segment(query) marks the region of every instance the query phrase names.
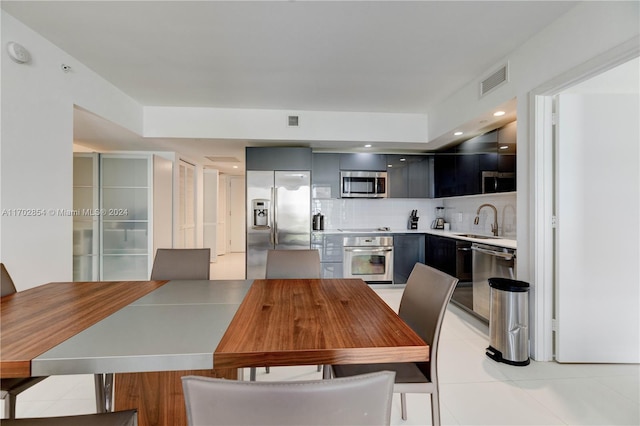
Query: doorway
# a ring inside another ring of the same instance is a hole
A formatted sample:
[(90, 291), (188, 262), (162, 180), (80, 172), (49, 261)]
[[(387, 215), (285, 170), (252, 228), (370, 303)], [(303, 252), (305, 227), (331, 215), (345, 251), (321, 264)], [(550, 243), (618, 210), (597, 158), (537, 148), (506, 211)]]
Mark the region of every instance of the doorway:
[[(560, 362), (640, 362), (639, 297), (640, 268), (637, 263), (640, 252), (638, 240), (640, 226), (637, 220), (639, 213), (639, 130), (638, 51), (635, 47), (618, 53), (616, 57), (602, 57), (600, 66), (585, 71), (575, 70), (552, 88), (533, 96), (535, 120), (534, 129), (535, 175), (535, 243), (537, 256), (535, 265), (538, 287), (535, 298), (538, 347), (535, 358), (539, 360), (556, 360)], [(631, 88), (615, 88), (603, 85), (604, 81), (613, 82), (631, 81)], [(631, 80), (623, 80), (619, 73), (621, 68), (631, 75)], [(615, 74), (613, 80), (608, 79), (607, 71)], [(554, 103), (558, 113), (554, 117)]]

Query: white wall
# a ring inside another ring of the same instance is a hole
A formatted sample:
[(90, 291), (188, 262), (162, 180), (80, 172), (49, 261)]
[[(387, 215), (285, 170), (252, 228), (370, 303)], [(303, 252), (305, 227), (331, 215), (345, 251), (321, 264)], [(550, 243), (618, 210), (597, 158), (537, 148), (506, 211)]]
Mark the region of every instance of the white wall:
[[(260, 110), (212, 108), (144, 107), (144, 135), (148, 137), (176, 137), (275, 140), (363, 141), (371, 141), (422, 143), (429, 139), (427, 131), (427, 118), (425, 114), (408, 114), (308, 111)], [(288, 115), (299, 115), (299, 127), (288, 127), (287, 120)]]
[[(19, 42), (31, 53), (32, 61), (27, 64), (18, 64), (8, 59), (3, 49), (1, 57), (1, 122), (1, 149), (0, 208), (5, 213), (0, 218), (0, 259), (5, 263), (19, 291), (53, 281), (70, 281), (72, 277), (72, 217), (52, 214), (51, 209), (72, 209), (73, 133), (73, 106), (79, 105), (138, 133), (142, 126), (142, 108), (129, 97), (65, 53), (1, 10), (1, 37), (3, 46), (9, 41)], [(44, 215), (39, 216), (11, 215), (14, 209), (43, 209)], [(62, 62), (72, 66), (72, 72), (64, 73), (61, 69)]]

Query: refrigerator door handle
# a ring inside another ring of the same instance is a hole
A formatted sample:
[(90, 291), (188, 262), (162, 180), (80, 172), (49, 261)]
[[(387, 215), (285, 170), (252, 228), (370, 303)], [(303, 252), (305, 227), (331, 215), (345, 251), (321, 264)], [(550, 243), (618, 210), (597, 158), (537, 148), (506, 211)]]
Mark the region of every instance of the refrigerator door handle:
[(275, 247), (279, 244), (278, 239), (278, 187), (272, 187), (272, 197), (273, 201), (272, 205), (273, 213), (273, 224), (272, 241)]
[(274, 210), (273, 201), (274, 203), (274, 189), (272, 186), (270, 189), (270, 199), (272, 203), (271, 203), (269, 211), (270, 229), (270, 243), (273, 248), (274, 245), (274, 225), (275, 225), (273, 212)]

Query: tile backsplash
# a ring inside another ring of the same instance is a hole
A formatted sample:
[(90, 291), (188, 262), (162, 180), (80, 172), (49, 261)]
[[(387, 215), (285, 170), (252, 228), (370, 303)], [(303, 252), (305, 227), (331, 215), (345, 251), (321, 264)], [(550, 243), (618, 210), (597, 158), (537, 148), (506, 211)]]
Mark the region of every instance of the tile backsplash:
[(486, 203), (491, 204), (496, 207), (498, 215), (497, 220), (498, 224), (499, 236), (503, 236), (510, 239), (516, 239), (517, 218), (516, 203), (516, 192), (500, 194), (491, 194), (443, 199), (441, 205), (445, 207), (445, 221), (449, 223), (452, 231), (459, 232), (464, 232), (491, 235), (491, 225), (493, 222), (493, 209), (484, 207), (479, 213), (479, 225), (474, 225), (474, 221), (478, 207)]
[(394, 230), (407, 229), (408, 221), (412, 210), (418, 210), (419, 221), (418, 230), (429, 230), (435, 218), (435, 207), (440, 206), (445, 206), (445, 221), (449, 223), (453, 232), (470, 232), (490, 235), (493, 221), (493, 214), (492, 209), (483, 208), (479, 215), (480, 221), (478, 225), (473, 224), (478, 207), (486, 202), (495, 206), (498, 212), (499, 236), (516, 239), (516, 193), (507, 193), (438, 199), (312, 199), (312, 214), (320, 212), (325, 216), (325, 230), (331, 230), (349, 228), (369, 228), (388, 227)]

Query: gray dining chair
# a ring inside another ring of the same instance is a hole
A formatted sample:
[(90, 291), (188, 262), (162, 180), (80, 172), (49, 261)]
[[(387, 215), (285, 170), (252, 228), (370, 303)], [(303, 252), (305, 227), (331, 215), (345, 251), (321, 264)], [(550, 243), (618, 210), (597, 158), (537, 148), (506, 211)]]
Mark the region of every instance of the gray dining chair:
[[(48, 376), (35, 376), (37, 377), (14, 378), (8, 378), (0, 379), (0, 390), (7, 395), (4, 396), (5, 403), (4, 412), (4, 416), (9, 419), (15, 418), (17, 398), (19, 394), (45, 379)], [(4, 264), (0, 262), (0, 291), (1, 297), (8, 296), (17, 292), (16, 288), (13, 281)]]
[[(297, 278), (306, 279), (312, 279), (321, 278), (321, 271), (319, 251), (316, 249), (304, 249), (300, 250), (268, 250), (267, 254), (266, 269), (266, 279), (293, 279)], [(250, 367), (250, 381), (255, 381), (256, 375), (256, 367)], [(322, 371), (322, 366), (317, 366), (318, 372)], [(266, 367), (266, 373), (270, 372), (269, 367)]]
[(266, 271), (266, 279), (280, 278), (284, 279), (297, 278), (321, 278), (320, 261), (319, 253), (317, 249), (309, 249), (305, 250), (270, 250), (267, 252)]
[(438, 345), (442, 323), (449, 302), (458, 280), (450, 275), (420, 263), (416, 263), (410, 275), (403, 293), (399, 309), (399, 315), (424, 341), (430, 345), (430, 362), (415, 362), (372, 364), (342, 365), (335, 365), (331, 366), (333, 377), (341, 378), (383, 370), (387, 370), (396, 372), (394, 392), (401, 394), (402, 419), (407, 420), (406, 398), (405, 393), (426, 393), (431, 394), (431, 402), (432, 422), (433, 426), (440, 425), (439, 389), (437, 373), (437, 365)]
[(209, 280), (210, 274), (210, 248), (186, 249), (178, 249), (170, 248), (168, 249), (157, 249), (153, 265), (150, 280)]
[(266, 382), (257, 382), (235, 381), (196, 376), (182, 376), (188, 426), (239, 425), (276, 425), (280, 426), (295, 425), (315, 425), (322, 426), (343, 425), (347, 426), (368, 425), (389, 425), (393, 387), (394, 373), (386, 371), (341, 379), (328, 380)]
[(38, 418), (24, 418), (8, 420), (2, 420), (2, 426), (137, 426), (137, 410), (126, 410), (113, 412), (94, 414), (54, 417)]

